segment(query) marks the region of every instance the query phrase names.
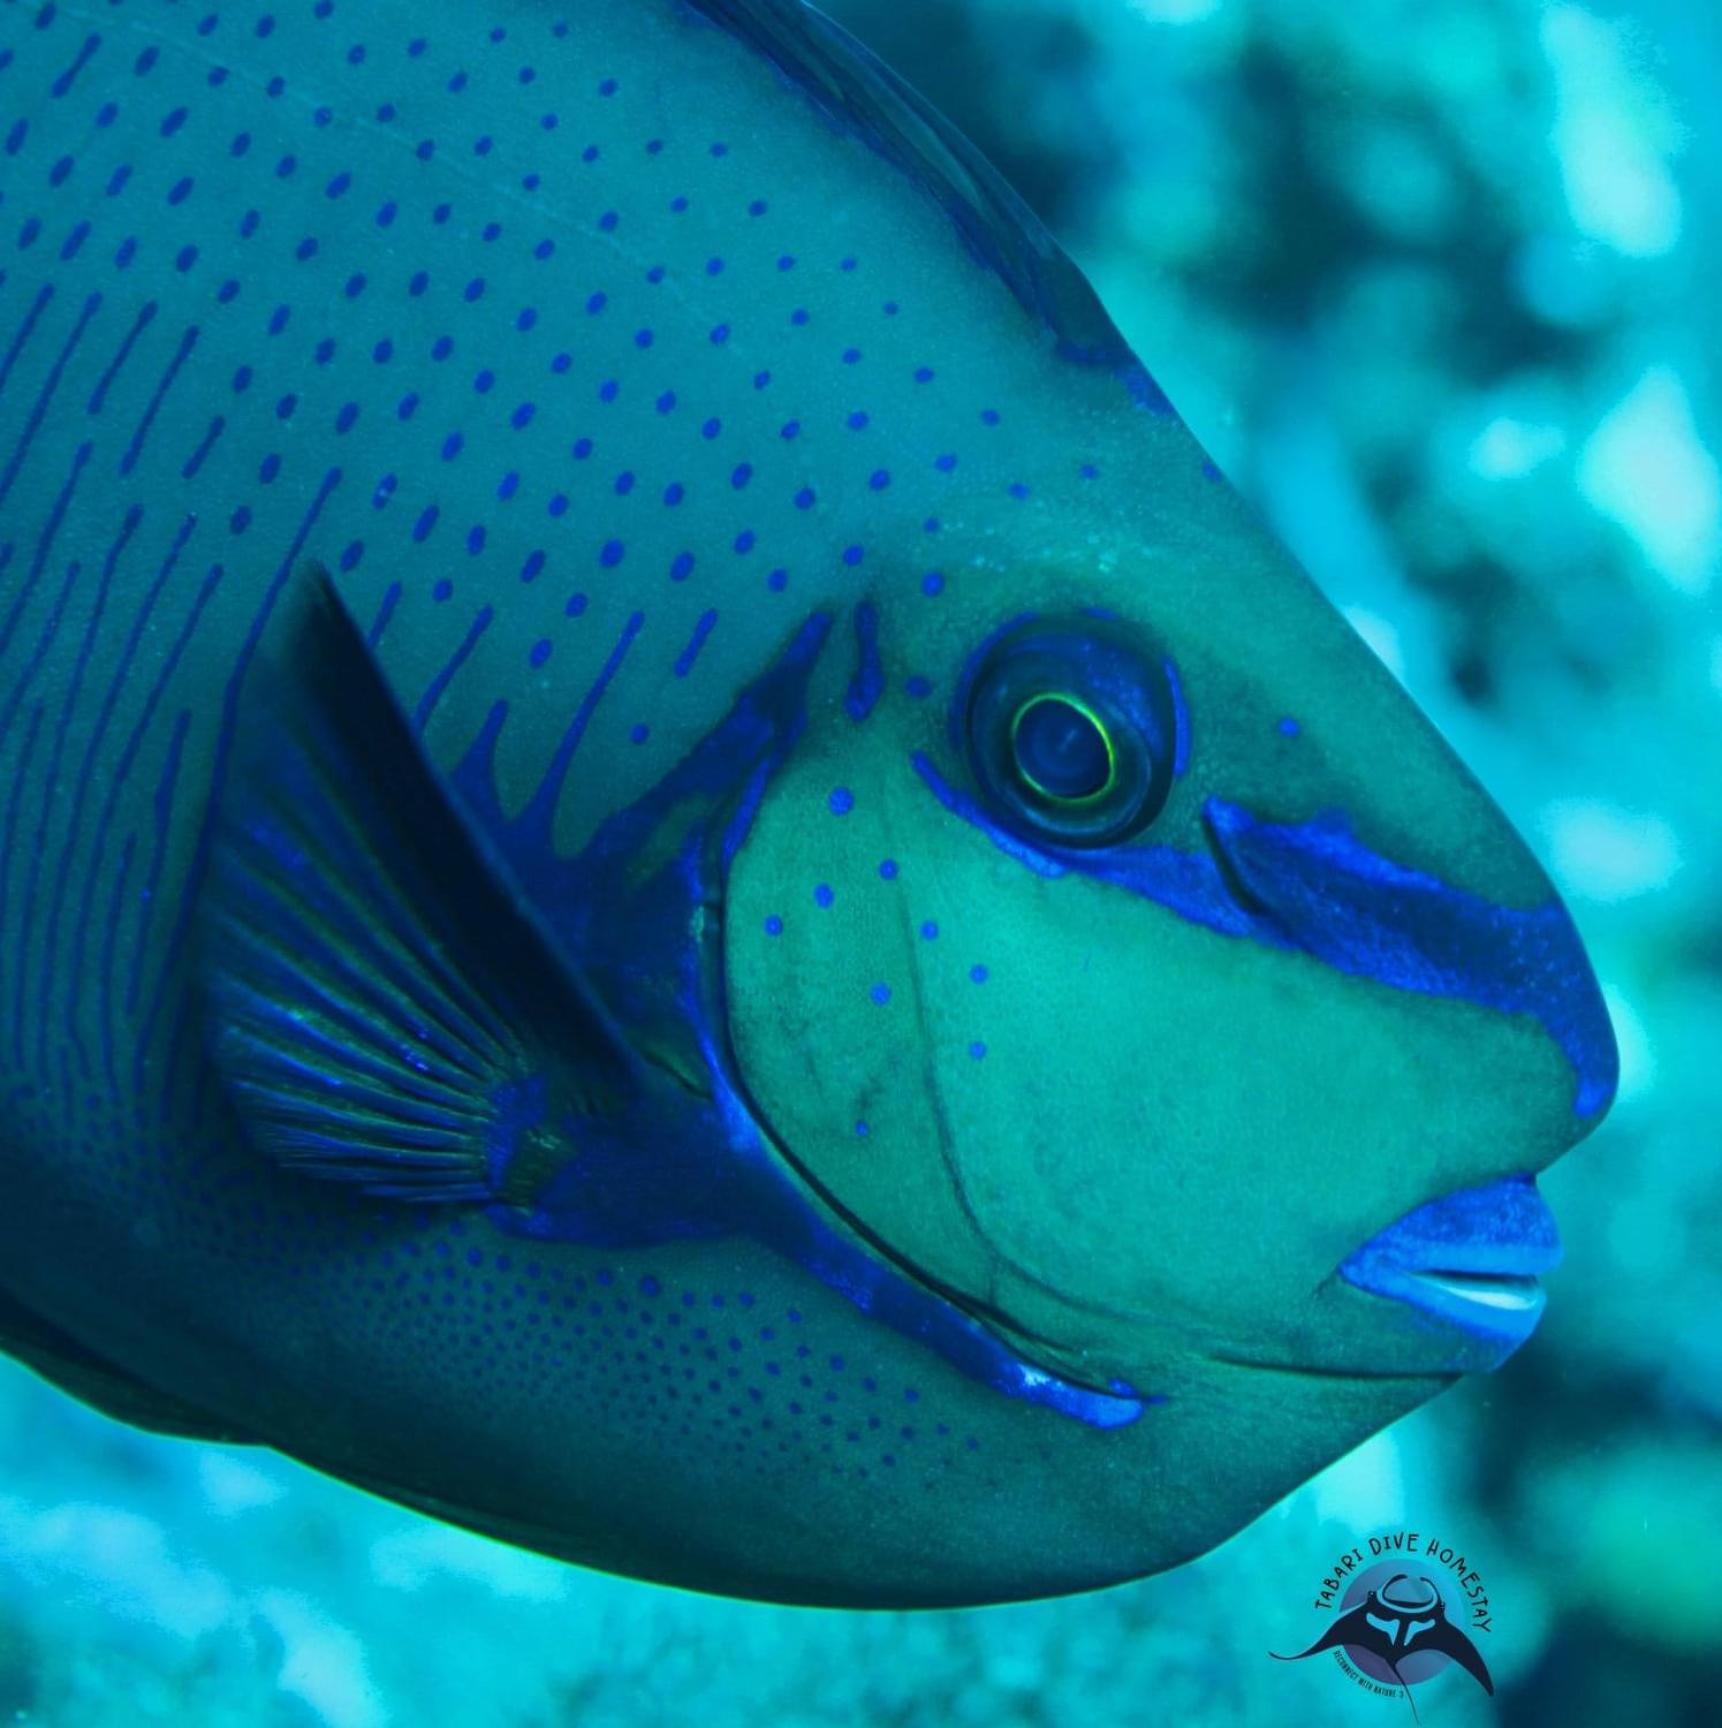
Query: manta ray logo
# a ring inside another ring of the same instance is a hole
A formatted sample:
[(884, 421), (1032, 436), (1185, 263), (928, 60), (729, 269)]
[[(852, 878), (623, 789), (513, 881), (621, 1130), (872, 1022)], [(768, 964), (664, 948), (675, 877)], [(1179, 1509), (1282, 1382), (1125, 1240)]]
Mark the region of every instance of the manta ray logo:
[[(1412, 1690), (1456, 1663), (1490, 1694), (1494, 1689), (1486, 1662), (1471, 1633), (1492, 1631), (1492, 1612), (1480, 1577), (1457, 1550), (1433, 1537), (1426, 1541), (1415, 1532), (1403, 1531), (1368, 1539), (1371, 1556), (1389, 1555), (1365, 1566), (1362, 1544), (1342, 1556), (1316, 1596), (1316, 1607), (1340, 1612), (1309, 1647), (1289, 1656), (1270, 1651), (1278, 1661), (1299, 1661), (1331, 1649), (1342, 1669), (1359, 1684), (1385, 1695), (1402, 1690), (1417, 1720), (1417, 1706)], [(1450, 1615), (1446, 1587), (1460, 1608)]]

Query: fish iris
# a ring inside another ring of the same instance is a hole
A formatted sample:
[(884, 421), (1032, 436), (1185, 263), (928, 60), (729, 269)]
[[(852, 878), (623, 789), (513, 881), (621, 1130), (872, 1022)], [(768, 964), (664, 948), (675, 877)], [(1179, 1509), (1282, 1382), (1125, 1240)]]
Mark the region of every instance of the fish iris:
[(1105, 796), (1117, 778), (1117, 758), (1103, 722), (1084, 704), (1070, 696), (1049, 695), (1032, 698), (1018, 709), (1012, 721), (1011, 742), (1017, 771), (1029, 789), (1055, 804), (1083, 804)]

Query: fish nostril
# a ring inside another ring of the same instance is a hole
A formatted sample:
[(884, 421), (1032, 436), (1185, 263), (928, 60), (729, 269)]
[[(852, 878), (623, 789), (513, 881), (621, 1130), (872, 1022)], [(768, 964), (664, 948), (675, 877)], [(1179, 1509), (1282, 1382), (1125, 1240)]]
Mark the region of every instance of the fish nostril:
[(1227, 842), (1227, 812), (1234, 808), (1210, 797), (1204, 805), (1201, 814), (1202, 824), (1219, 877), (1228, 894), (1241, 910), (1258, 922), (1272, 925), (1283, 934), (1288, 935), (1276, 919), (1272, 905), (1254, 890), (1239, 867)]

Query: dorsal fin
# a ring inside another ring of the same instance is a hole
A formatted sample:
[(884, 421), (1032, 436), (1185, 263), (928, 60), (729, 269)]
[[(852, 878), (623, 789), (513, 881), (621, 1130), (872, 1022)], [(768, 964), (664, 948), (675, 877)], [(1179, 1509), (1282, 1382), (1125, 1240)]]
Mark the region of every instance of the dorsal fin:
[(1062, 351), (1075, 360), (1120, 372), (1142, 403), (1164, 413), (1170, 408), (1106, 312), (1092, 286), (1020, 196), (968, 138), (853, 36), (802, 0), (682, 0), (685, 5), (759, 51), (836, 125), (862, 139), (921, 187), (949, 214), (972, 253), (999, 275), (1022, 305), (1055, 335)]

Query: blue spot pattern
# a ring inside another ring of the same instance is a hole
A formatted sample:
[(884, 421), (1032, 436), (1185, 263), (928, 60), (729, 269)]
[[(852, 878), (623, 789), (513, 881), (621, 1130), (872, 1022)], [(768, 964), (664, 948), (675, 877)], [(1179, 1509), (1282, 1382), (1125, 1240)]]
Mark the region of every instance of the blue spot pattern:
[[(390, 1219), (257, 1170), (210, 1078), (186, 966), (244, 688), (296, 577), (313, 556), (339, 574), (438, 760), (486, 745), (497, 804), (589, 847), (606, 811), (635, 805), (815, 605), (838, 611), (856, 630), (856, 705), (891, 701), (860, 607), (896, 567), (882, 547), (886, 520), (943, 540), (911, 579), (930, 600), (968, 578), (944, 519), (955, 474), (1046, 496), (1089, 452), (1009, 442), (1016, 403), (983, 366), (940, 356), (939, 270), (820, 232), (795, 175), (740, 136), (716, 137), (698, 101), (665, 113), (639, 61), (607, 62), (605, 7), (496, 23), (486, 7), (408, 36), (393, 13), (307, 0), (270, 9), (146, 8), (128, 0), (85, 18), (55, 5), (5, 7), (0, 24), (0, 1080), (9, 1137), (101, 1161), (116, 1216), (147, 1221), (188, 1290), (233, 1289), (231, 1323), (263, 1360), (292, 1293), (317, 1290), (366, 1314), (392, 1356), (436, 1337), (451, 1397), (575, 1383), (657, 1424), (689, 1416), (623, 1371), (678, 1281), (663, 1257), (580, 1267), (551, 1251), (471, 1262), (479, 1227), (448, 1215)], [(942, 206), (970, 255), (950, 277), (968, 298), (989, 275), (1056, 336), (1069, 358), (1122, 378), (1142, 405), (1164, 411), (1076, 272), (951, 134), (915, 145), (920, 109), (872, 72), (842, 87), (843, 124)], [(764, 1341), (711, 1334), (725, 1371), (678, 1387), (731, 1443), (778, 1449), (751, 1392), (772, 1393)], [(766, 6), (703, 8), (764, 50), (833, 114), (834, 34), (789, 38)], [(823, 1368), (794, 1456), (835, 1472), (847, 1434), (876, 1435), (867, 1417), (819, 1434), (833, 1372)], [(838, 891), (824, 883), (772, 916), (814, 920)], [(939, 176), (941, 150), (973, 180), (967, 204)], [(729, 1393), (736, 1357), (756, 1365), (750, 1394)], [(485, 731), (502, 689), (515, 720)], [(548, 764), (528, 740), (559, 737)]]

